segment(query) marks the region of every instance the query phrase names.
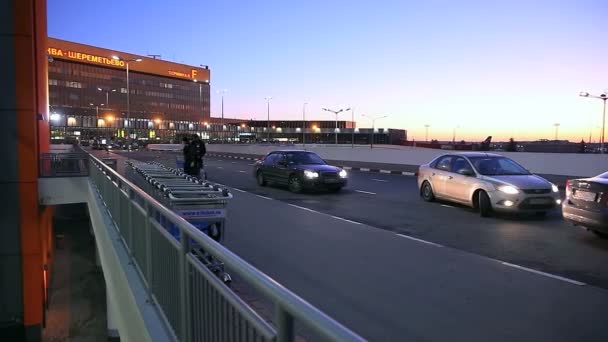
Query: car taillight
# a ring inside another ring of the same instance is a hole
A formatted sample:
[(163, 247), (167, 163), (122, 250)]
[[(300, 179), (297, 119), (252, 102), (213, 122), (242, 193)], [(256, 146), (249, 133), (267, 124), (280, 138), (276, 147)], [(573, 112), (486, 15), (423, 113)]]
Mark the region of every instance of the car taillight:
[(566, 196), (568, 199), (571, 195), (571, 182), (572, 181), (568, 180), (566, 182)]

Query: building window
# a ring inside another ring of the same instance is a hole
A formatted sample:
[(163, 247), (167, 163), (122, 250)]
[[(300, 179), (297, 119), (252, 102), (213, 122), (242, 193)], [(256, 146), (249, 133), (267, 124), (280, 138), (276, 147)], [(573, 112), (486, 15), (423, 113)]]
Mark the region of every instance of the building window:
[(82, 83), (78, 82), (76, 82), (66, 81), (66, 86), (69, 87), (74, 88), (78, 88), (78, 89), (82, 88)]
[(79, 95), (77, 94), (70, 94), (69, 97), (70, 100), (79, 100)]
[(53, 79), (49, 79), (49, 85), (52, 85), (57, 86), (58, 84), (58, 80)]
[(127, 93), (127, 89), (126, 88), (122, 88), (121, 87), (120, 92), (126, 94)]

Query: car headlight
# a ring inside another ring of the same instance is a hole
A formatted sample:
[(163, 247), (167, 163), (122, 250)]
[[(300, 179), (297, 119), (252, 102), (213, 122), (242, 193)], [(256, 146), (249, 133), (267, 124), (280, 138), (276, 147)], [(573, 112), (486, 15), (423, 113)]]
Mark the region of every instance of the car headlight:
[(559, 192), (559, 189), (557, 185), (553, 184), (552, 185), (552, 191), (556, 193)]
[(347, 174), (348, 175), (346, 171), (345, 170), (341, 170), (339, 173), (339, 176), (342, 178), (347, 178)]
[(305, 170), (304, 172), (304, 176), (307, 178), (312, 179), (320, 177), (318, 176), (320, 175), (316, 172), (308, 170)]
[(505, 185), (503, 186), (499, 186), (497, 189), (502, 192), (508, 194), (515, 194), (519, 193), (519, 190), (516, 188), (512, 186)]

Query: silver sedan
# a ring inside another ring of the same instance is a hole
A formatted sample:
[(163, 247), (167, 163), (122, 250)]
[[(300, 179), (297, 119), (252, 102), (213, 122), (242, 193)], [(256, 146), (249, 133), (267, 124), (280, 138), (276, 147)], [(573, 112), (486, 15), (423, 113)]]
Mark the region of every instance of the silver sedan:
[(550, 210), (555, 208), (561, 204), (558, 187), (540, 176), (534, 175), (514, 161), (501, 155), (476, 152), (443, 154), (427, 164), (420, 166), (417, 181), (421, 197), (426, 201), (433, 201), (437, 198), (463, 204), (479, 210), (481, 216), (489, 216), (494, 211), (519, 212), (533, 212), (542, 217)]

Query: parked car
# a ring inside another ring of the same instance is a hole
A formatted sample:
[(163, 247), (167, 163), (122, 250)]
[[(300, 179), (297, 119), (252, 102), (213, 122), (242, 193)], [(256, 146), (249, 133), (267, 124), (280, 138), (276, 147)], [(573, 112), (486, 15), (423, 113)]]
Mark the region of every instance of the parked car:
[(608, 238), (608, 172), (596, 176), (591, 178), (577, 179), (567, 181), (566, 186), (566, 197), (562, 205), (562, 211), (564, 219), (574, 224), (585, 228), (604, 238)]
[(339, 167), (329, 165), (319, 156), (313, 152), (294, 150), (286, 150), (282, 151), (275, 151), (270, 153), (254, 164), (254, 174), (260, 186), (264, 186), (269, 183), (273, 183), (287, 185), (292, 192), (300, 192), (305, 189), (325, 189), (337, 192), (347, 185), (347, 172)]
[(478, 209), (482, 217), (490, 216), (493, 211), (516, 212), (533, 212), (540, 216), (544, 216), (549, 211), (561, 204), (558, 187), (540, 176), (533, 174), (514, 161), (502, 155), (477, 152), (463, 152), (440, 155), (428, 164), (420, 166), (417, 180), (421, 197), (426, 201), (432, 201), (436, 198), (460, 203)]

